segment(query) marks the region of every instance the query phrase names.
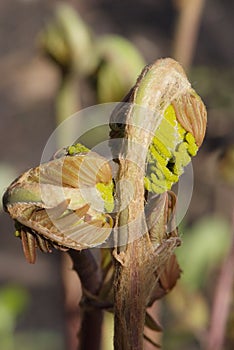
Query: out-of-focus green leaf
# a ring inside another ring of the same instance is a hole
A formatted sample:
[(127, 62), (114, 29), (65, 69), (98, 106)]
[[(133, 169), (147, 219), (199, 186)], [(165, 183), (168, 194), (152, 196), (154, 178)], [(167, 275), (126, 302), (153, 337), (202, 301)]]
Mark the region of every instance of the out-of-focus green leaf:
[(29, 301), (29, 295), (26, 290), (18, 286), (10, 285), (0, 289), (0, 348), (4, 350), (32, 350), (61, 350), (65, 348), (63, 334), (50, 330), (41, 330), (39, 331), (31, 329), (23, 332), (16, 332), (15, 330), (17, 319), (25, 310)]
[(28, 303), (29, 298), (28, 294), (26, 290), (18, 286), (12, 286), (7, 286), (1, 289), (0, 290), (0, 334), (4, 334), (5, 331), (7, 333), (12, 332), (15, 326), (17, 317), (24, 311)]
[(44, 330), (36, 331), (32, 330), (27, 332), (22, 332), (16, 333), (15, 337), (14, 338), (17, 345), (17, 350), (52, 350), (61, 350), (65, 349), (64, 339), (62, 334), (58, 332), (48, 330)]
[(144, 60), (140, 53), (131, 42), (117, 35), (107, 35), (100, 38), (97, 42), (97, 51), (101, 61), (100, 67), (97, 72), (97, 86), (98, 102), (103, 103), (113, 101), (120, 101), (135, 82), (136, 78), (140, 73), (145, 64)]
[(24, 310), (27, 305), (29, 296), (26, 290), (18, 286), (11, 285), (5, 287), (0, 290), (0, 303), (4, 305), (13, 313), (17, 316)]
[(182, 239), (183, 243), (181, 248), (177, 250), (177, 255), (181, 266), (183, 266), (182, 282), (186, 284), (187, 288), (191, 289), (195, 289), (199, 288), (206, 283), (206, 279), (213, 268), (218, 267), (226, 253), (227, 253), (230, 242), (231, 233), (231, 228), (226, 220), (215, 216), (210, 216), (202, 219), (184, 233)]
[(88, 74), (96, 68), (97, 62), (97, 57), (93, 49), (93, 40), (91, 32), (88, 27), (74, 9), (70, 6), (64, 3), (60, 3), (56, 9), (55, 18), (50, 22), (41, 34), (39, 38), (39, 41), (43, 50), (55, 61), (61, 66), (70, 70), (72, 69), (82, 75)]
[(181, 331), (188, 330), (196, 331), (204, 329), (207, 325), (209, 316), (208, 306), (205, 299), (202, 294), (198, 291), (188, 291), (182, 283), (178, 282), (177, 288), (174, 289), (171, 294), (167, 295), (167, 300), (169, 304), (171, 309), (177, 320), (176, 325), (174, 325), (176, 329)]
[[(167, 304), (170, 309), (170, 315), (167, 322), (172, 322), (170, 327), (166, 326), (163, 333), (163, 349), (190, 349), (191, 342), (195, 340), (197, 335), (199, 342), (199, 337), (204, 331), (207, 328), (209, 320), (209, 310), (207, 302), (204, 296), (198, 291), (190, 291), (179, 281), (176, 288), (167, 296)], [(186, 341), (189, 344), (186, 346)]]

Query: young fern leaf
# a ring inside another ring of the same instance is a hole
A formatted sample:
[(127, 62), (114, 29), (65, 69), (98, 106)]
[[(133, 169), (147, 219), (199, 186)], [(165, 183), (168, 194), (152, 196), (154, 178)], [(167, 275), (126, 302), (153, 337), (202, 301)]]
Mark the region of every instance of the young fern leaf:
[[(111, 138), (124, 138), (129, 131), (129, 126), (126, 125), (126, 117), (132, 112), (132, 126), (139, 127), (139, 134), (135, 133), (134, 141), (138, 143), (142, 142), (141, 135), (143, 129), (150, 134), (154, 129), (150, 144), (146, 145), (148, 149), (146, 164), (145, 188), (147, 191), (159, 194), (171, 189), (172, 185), (178, 181), (180, 176), (183, 172), (186, 165), (191, 161), (191, 157), (195, 156), (204, 138), (206, 126), (207, 116), (206, 109), (201, 99), (192, 88), (181, 66), (176, 61), (169, 59), (159, 60), (155, 63), (144, 68), (136, 83), (124, 100), (129, 103), (129, 106), (118, 107), (113, 113), (110, 124), (111, 132), (110, 134)], [(144, 119), (141, 112), (134, 112), (137, 106), (142, 109), (145, 118)], [(154, 113), (154, 118), (147, 117), (150, 113)], [(126, 111), (122, 111), (125, 107)], [(145, 125), (147, 120), (148, 125)]]
[(3, 197), (4, 208), (16, 222), (16, 236), (21, 237), (25, 256), (30, 263), (35, 262), (35, 248), (39, 247), (43, 252), (50, 252), (52, 246), (63, 250), (71, 248), (76, 250), (80, 250), (100, 245), (106, 241), (110, 234), (113, 224), (112, 218), (109, 214), (113, 209), (114, 203), (112, 174), (111, 169), (106, 159), (89, 150), (82, 145), (78, 144), (68, 148), (65, 155), (29, 170), (16, 179), (8, 188)]
[[(130, 184), (134, 188), (133, 199), (125, 210), (116, 214), (117, 238), (121, 244), (120, 248), (115, 250), (116, 270), (114, 285), (115, 309), (115, 331), (114, 342), (116, 349), (143, 349), (143, 330), (145, 323), (146, 307), (169, 292), (174, 286), (179, 277), (181, 272), (173, 251), (181, 244), (172, 215), (175, 207), (175, 198), (168, 191), (175, 182), (177, 182), (185, 167), (196, 153), (204, 137), (206, 125), (206, 112), (204, 104), (192, 88), (181, 66), (175, 61), (171, 59), (161, 59), (144, 68), (136, 83), (124, 100), (124, 104), (118, 105), (112, 114), (110, 122), (113, 154), (118, 163), (120, 168), (117, 181)], [(115, 193), (120, 202), (125, 199), (127, 190), (120, 186)], [(113, 148), (117, 144), (118, 150)], [(148, 191), (155, 195), (148, 195)], [(145, 215), (141, 215), (143, 210)]]

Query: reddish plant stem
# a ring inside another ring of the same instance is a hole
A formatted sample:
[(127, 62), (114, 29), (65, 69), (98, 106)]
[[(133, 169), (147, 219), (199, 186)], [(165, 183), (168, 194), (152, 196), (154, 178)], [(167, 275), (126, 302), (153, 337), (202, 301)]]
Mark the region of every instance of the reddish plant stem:
[(224, 344), (226, 327), (229, 311), (232, 299), (233, 288), (234, 282), (234, 268), (233, 270), (234, 262), (234, 212), (233, 215), (233, 223), (232, 242), (229, 253), (226, 259), (223, 264), (217, 283), (217, 287), (215, 293), (211, 318), (211, 322), (209, 332), (207, 337), (207, 341), (206, 350), (219, 350), (223, 349)]
[[(92, 295), (98, 294), (98, 292), (102, 282), (102, 274), (100, 266), (98, 263), (100, 251), (96, 250), (86, 250), (79, 252), (74, 251), (70, 249), (69, 255), (71, 256), (73, 263), (73, 268), (77, 273), (81, 281), (83, 289), (87, 290)], [(81, 327), (79, 333), (79, 345), (78, 350), (99, 350), (101, 345), (101, 340), (103, 315), (103, 311), (97, 307), (93, 306), (88, 303), (88, 299), (84, 297), (81, 303), (82, 313), (82, 318)]]
[(203, 8), (205, 0), (179, 0), (179, 13), (177, 23), (175, 30), (174, 46), (173, 51), (173, 57), (181, 63), (185, 67), (188, 69), (191, 65), (194, 54), (195, 49), (202, 15)]
[(145, 297), (145, 287), (143, 284), (143, 278), (142, 273), (143, 271), (140, 267), (138, 262), (137, 249), (138, 242), (134, 242), (129, 249), (129, 258), (130, 264), (127, 266), (121, 266), (117, 261), (116, 272), (115, 299), (115, 336), (114, 340), (115, 350), (119, 350), (121, 349), (128, 350), (132, 349), (139, 350), (143, 349), (143, 334), (145, 319), (145, 306), (146, 302)]
[[(133, 198), (126, 209), (121, 212), (118, 217), (118, 241), (120, 245), (116, 247), (115, 256), (116, 260), (115, 265), (114, 294), (114, 312), (115, 316), (114, 337), (114, 346), (115, 350), (143, 350), (143, 333), (145, 321), (145, 315), (147, 302), (152, 285), (154, 269), (155, 269), (152, 245), (151, 245), (148, 234), (145, 230), (144, 221), (142, 213), (144, 202), (144, 188), (142, 184), (143, 178), (141, 168), (137, 167), (134, 162), (125, 161), (120, 161), (120, 167), (119, 180), (126, 180), (122, 183), (135, 183), (135, 189)], [(125, 197), (127, 192), (120, 189), (120, 200), (125, 201)], [(127, 240), (126, 245), (121, 246), (123, 237)]]
[(83, 311), (81, 329), (80, 327), (79, 338), (80, 341), (79, 350), (97, 350), (101, 349), (101, 338), (102, 330), (103, 314), (102, 310), (101, 310), (97, 308), (85, 308)]

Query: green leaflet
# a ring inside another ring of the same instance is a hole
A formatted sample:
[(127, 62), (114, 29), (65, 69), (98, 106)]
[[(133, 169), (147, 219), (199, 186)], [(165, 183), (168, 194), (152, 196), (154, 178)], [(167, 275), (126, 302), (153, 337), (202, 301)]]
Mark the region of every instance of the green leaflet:
[(96, 188), (99, 192), (104, 202), (104, 207), (107, 212), (112, 212), (114, 208), (114, 199), (113, 195), (114, 189), (114, 185), (112, 181), (107, 184), (101, 183), (96, 184)]
[(75, 144), (74, 144), (68, 147), (67, 148), (67, 154), (72, 156), (76, 155), (80, 153), (88, 153), (90, 150), (86, 147), (83, 145), (79, 143)]
[(147, 168), (145, 180), (145, 186), (146, 190), (159, 194), (171, 189), (172, 185), (178, 181), (180, 176), (183, 172), (184, 167), (191, 161), (191, 157), (196, 155), (198, 148), (195, 142), (193, 135), (185, 130), (179, 123), (176, 118), (176, 114), (172, 105), (169, 105), (164, 113), (164, 117), (161, 122), (156, 131), (147, 156)]
[[(114, 208), (114, 199), (113, 195), (114, 189), (114, 184), (111, 177), (110, 179), (109, 177), (109, 181), (99, 182), (95, 185), (95, 187), (98, 191), (101, 197), (104, 202), (104, 207), (106, 212), (112, 212)], [(83, 145), (79, 143), (77, 143), (67, 148), (68, 155), (74, 156), (81, 153), (88, 153), (90, 152), (88, 148)]]

